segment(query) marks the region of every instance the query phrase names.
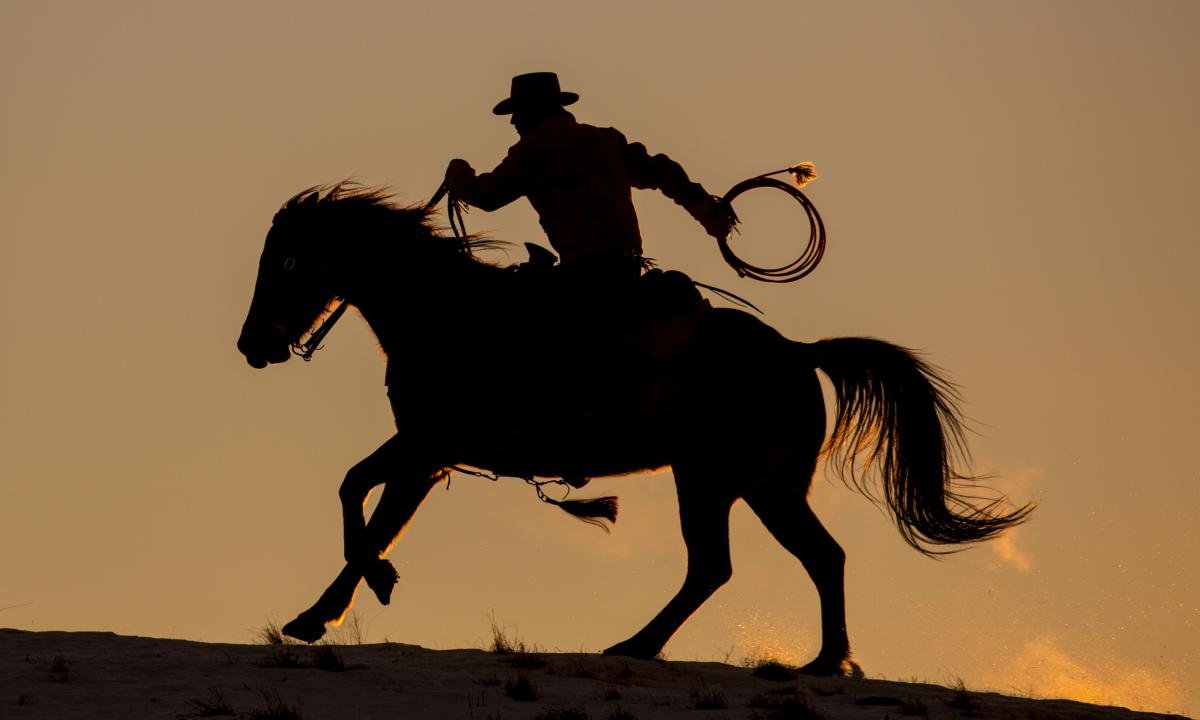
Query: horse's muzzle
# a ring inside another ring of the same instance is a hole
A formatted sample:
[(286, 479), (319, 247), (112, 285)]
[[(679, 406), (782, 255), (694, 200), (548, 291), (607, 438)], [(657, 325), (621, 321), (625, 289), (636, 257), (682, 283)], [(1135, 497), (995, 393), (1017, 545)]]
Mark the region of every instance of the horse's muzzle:
[(250, 327), (244, 327), (242, 332), (237, 342), (237, 348), (243, 355), (250, 366), (256, 369), (263, 369), (269, 364), (276, 364), (286, 362), (291, 356), (290, 346), (285, 340), (282, 332), (268, 333), (250, 331)]

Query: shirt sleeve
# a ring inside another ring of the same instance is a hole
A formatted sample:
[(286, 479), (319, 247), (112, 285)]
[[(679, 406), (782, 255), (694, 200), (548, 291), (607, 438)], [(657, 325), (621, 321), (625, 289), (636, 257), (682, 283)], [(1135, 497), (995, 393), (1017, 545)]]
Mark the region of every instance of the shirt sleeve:
[(625, 150), (625, 157), (631, 185), (640, 189), (655, 189), (685, 208), (693, 205), (708, 197), (707, 191), (698, 183), (692, 182), (682, 166), (664, 154), (650, 155), (642, 143), (626, 143)]
[(530, 171), (529, 150), (521, 141), (509, 148), (508, 154), (494, 170), (471, 177), (463, 185), (458, 198), (472, 206), (488, 211), (492, 211), (504, 206), (527, 194), (529, 187)]

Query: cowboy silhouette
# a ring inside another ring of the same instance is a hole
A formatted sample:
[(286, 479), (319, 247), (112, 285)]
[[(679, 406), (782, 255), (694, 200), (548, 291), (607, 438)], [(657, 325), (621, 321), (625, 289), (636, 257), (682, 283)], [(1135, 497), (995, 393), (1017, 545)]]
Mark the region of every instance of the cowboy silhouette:
[(561, 90), (556, 73), (538, 72), (514, 76), (509, 96), (494, 107), (495, 115), (508, 115), (520, 138), (496, 169), (478, 175), (466, 160), (452, 159), (445, 172), (446, 186), (453, 197), (486, 211), (496, 210), (523, 196), (530, 200), (553, 249), (559, 254), (563, 272), (595, 279), (637, 277), (642, 268), (642, 240), (630, 188), (656, 189), (686, 209), (714, 238), (723, 239), (729, 234), (734, 219), (701, 185), (690, 180), (683, 168), (664, 154), (650, 155), (643, 144), (628, 142), (620, 131), (581, 123), (564, 107), (578, 101), (578, 94)]

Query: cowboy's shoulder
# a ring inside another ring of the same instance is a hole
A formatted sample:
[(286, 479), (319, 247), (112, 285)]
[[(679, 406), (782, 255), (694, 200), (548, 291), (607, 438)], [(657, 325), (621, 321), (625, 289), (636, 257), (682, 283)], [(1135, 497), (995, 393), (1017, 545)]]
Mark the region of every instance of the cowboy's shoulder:
[(614, 127), (606, 127), (596, 126), (584, 123), (576, 123), (577, 132), (591, 136), (600, 137), (607, 141), (623, 144), (627, 144), (626, 136)]

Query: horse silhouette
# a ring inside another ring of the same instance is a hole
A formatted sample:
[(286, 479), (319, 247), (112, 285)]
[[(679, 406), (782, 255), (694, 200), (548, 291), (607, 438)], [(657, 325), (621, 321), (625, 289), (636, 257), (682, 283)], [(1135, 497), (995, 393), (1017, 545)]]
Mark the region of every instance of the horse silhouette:
[[(237, 346), (253, 368), (283, 362), (338, 298), (360, 311), (388, 358), (388, 393), (398, 432), (348, 472), (339, 492), (343, 514), (345, 567), (313, 606), (283, 628), (286, 634), (312, 643), (345, 613), (362, 578), (386, 605), (398, 576), (384, 556), (431, 488), (454, 467), (525, 478), (593, 478), (671, 467), (676, 485), (688, 567), (680, 590), (646, 626), (605, 654), (652, 658), (708, 597), (731, 577), (728, 520), (732, 503), (743, 498), (777, 540), (800, 560), (819, 592), (822, 634), (821, 650), (801, 671), (821, 675), (845, 673), (850, 655), (844, 608), (844, 552), (808, 506), (807, 495), (825, 440), (826, 416), (816, 369), (828, 375), (836, 392), (836, 416), (827, 449), (832, 465), (849, 485), (887, 506), (904, 541), (928, 556), (953, 551), (945, 547), (986, 540), (1025, 520), (1032, 507), (1005, 508), (1003, 498), (981, 499), (975, 479), (961, 471), (966, 451), (955, 388), (910, 350), (872, 338), (836, 338), (810, 343), (791, 341), (749, 314), (728, 308), (705, 308), (691, 341), (642, 361), (618, 362), (623, 353), (581, 352), (578, 331), (532, 312), (524, 274), (486, 263), (471, 252), (489, 241), (440, 235), (426, 208), (396, 206), (385, 191), (341, 184), (308, 189), (290, 199), (275, 215), (262, 252), (254, 294)], [(614, 504), (584, 502), (571, 509), (576, 515), (614, 517)], [(384, 490), (369, 523), (364, 520), (364, 499), (379, 484)], [(563, 372), (533, 369), (548, 353)], [(488, 362), (481, 365), (464, 347), (487, 348)]]

